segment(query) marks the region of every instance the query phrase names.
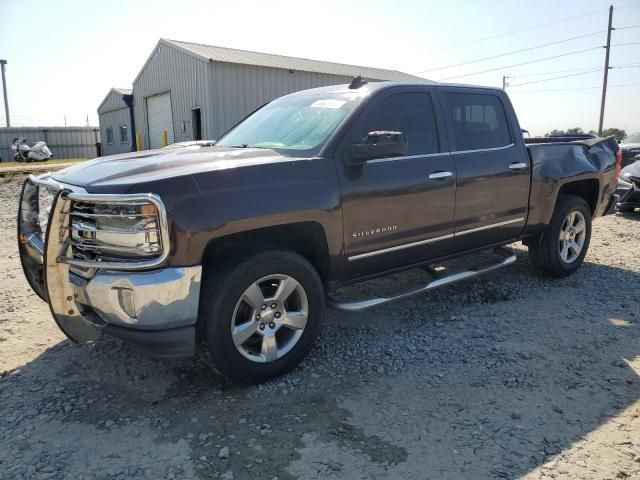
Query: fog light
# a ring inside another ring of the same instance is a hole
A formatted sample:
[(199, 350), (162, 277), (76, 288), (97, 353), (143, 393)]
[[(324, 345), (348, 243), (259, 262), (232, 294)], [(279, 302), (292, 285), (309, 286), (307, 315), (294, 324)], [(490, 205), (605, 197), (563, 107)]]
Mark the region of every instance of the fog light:
[(129, 317), (133, 318), (137, 318), (134, 299), (134, 293), (132, 289), (124, 287), (115, 287), (119, 304), (122, 309)]

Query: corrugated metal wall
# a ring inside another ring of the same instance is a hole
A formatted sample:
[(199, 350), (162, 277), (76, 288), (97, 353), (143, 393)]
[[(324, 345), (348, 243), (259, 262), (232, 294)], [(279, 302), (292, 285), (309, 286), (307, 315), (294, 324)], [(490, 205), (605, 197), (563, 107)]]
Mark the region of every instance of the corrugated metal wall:
[(203, 123), (203, 133), (209, 138), (217, 139), (251, 112), (269, 101), (286, 94), (315, 87), (349, 83), (353, 78), (334, 75), (286, 70), (272, 68), (213, 62), (209, 64), (211, 71), (211, 96), (209, 108), (213, 115), (213, 123)]
[(103, 102), (99, 107), (97, 111), (99, 114), (127, 107), (127, 105), (123, 99), (123, 94), (113, 90), (111, 90), (108, 95)]
[(96, 143), (100, 141), (99, 129), (95, 127), (13, 127), (9, 128), (0, 128), (0, 158), (4, 161), (13, 161), (13, 153), (10, 147), (15, 137), (26, 137), (32, 143), (39, 141), (47, 142), (55, 158), (95, 158), (97, 154)]
[[(131, 151), (132, 141), (131, 139), (132, 131), (130, 123), (130, 112), (128, 107), (126, 107), (99, 114), (100, 134), (102, 141), (102, 156), (129, 152)], [(127, 128), (127, 141), (122, 142), (120, 135), (120, 126), (124, 124)], [(113, 143), (108, 144), (107, 128), (112, 128), (113, 132)]]
[(143, 148), (148, 149), (150, 144), (147, 114), (146, 97), (170, 91), (173, 116), (173, 124), (175, 143), (193, 139), (192, 124), (192, 108), (202, 108), (202, 123), (204, 127), (210, 121), (204, 100), (206, 96), (206, 85), (207, 63), (177, 49), (160, 44), (146, 66), (134, 82), (134, 113), (137, 133), (141, 133)]

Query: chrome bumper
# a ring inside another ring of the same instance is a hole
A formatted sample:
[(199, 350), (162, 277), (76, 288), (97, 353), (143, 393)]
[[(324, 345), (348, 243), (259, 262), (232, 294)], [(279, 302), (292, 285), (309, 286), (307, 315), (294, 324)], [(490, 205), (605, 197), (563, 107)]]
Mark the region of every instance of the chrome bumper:
[(88, 280), (72, 273), (69, 277), (75, 303), (92, 310), (107, 324), (118, 326), (149, 330), (166, 329), (194, 325), (197, 317), (201, 275), (201, 266), (168, 268), (153, 271), (128, 273), (98, 270), (92, 278)]
[[(47, 176), (36, 179), (31, 178), (24, 183), (20, 202), (18, 220), (18, 246), (24, 273), (35, 292), (48, 303), (54, 319), (63, 332), (74, 342), (83, 343), (95, 340), (102, 331), (116, 335), (160, 354), (159, 347), (172, 354), (190, 352), (195, 344), (195, 326), (198, 310), (201, 274), (201, 266), (168, 268), (133, 272), (116, 271), (112, 269), (95, 268), (81, 276), (73, 272), (67, 260), (72, 256), (69, 234), (70, 189), (78, 190), (64, 185), (56, 185)], [(38, 218), (39, 204), (39, 185), (53, 186), (58, 192), (55, 196), (44, 235)]]

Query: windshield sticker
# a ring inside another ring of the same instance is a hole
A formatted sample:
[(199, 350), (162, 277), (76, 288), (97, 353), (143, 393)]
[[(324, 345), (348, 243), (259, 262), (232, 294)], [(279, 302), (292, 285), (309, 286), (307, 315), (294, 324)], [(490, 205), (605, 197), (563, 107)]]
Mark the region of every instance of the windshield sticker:
[(321, 99), (323, 100), (318, 100), (312, 103), (311, 106), (313, 108), (322, 108), (339, 109), (347, 102), (343, 100), (331, 99)]

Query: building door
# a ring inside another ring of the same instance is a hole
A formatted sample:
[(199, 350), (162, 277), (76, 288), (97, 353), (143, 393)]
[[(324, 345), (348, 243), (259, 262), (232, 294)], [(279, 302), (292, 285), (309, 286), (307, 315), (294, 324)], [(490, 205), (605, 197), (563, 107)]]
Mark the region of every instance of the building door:
[(162, 137), (162, 132), (166, 130), (167, 134), (168, 144), (174, 143), (174, 137), (173, 122), (170, 92), (147, 97), (147, 115), (149, 131), (149, 141), (151, 149), (163, 148)]
[(193, 140), (202, 140), (201, 112), (200, 108), (192, 109), (192, 118), (193, 136)]

